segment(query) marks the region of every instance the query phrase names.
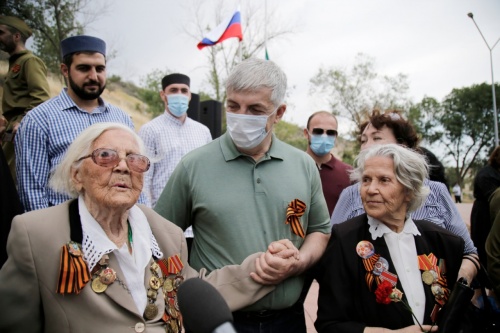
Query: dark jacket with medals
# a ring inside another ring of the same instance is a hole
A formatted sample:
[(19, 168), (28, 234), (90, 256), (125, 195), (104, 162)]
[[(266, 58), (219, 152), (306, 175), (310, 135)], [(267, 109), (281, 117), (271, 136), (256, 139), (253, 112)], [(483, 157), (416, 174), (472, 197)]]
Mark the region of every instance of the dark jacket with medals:
[[(386, 242), (382, 236), (373, 241), (369, 229), (367, 215), (363, 214), (345, 222), (333, 226), (332, 234), (325, 252), (320, 262), (320, 268), (323, 273), (320, 282), (317, 319), (315, 326), (319, 333), (328, 332), (343, 332), (362, 333), (366, 327), (382, 327), (390, 329), (399, 329), (414, 324), (411, 314), (401, 303), (380, 304), (376, 302), (374, 288), (369, 288), (365, 278), (367, 271), (356, 251), (356, 246), (359, 241), (365, 240), (372, 243), (376, 253), (387, 260), (389, 264), (389, 272), (397, 275)], [(422, 236), (415, 236), (417, 255), (433, 253), (436, 257), (445, 260), (447, 287), (452, 291), (461, 264), (464, 245), (464, 240), (433, 223), (426, 221), (414, 221)], [(426, 301), (424, 319), (423, 324), (431, 324), (431, 313), (436, 303), (430, 286), (423, 282)], [(405, 293), (399, 280), (396, 287)]]

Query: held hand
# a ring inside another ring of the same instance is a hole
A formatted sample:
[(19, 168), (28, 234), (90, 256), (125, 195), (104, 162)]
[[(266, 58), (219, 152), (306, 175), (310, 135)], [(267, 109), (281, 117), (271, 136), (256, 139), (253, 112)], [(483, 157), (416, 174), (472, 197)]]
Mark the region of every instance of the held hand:
[(283, 240), (276, 241), (271, 243), (268, 247), (268, 252), (281, 258), (286, 259), (293, 256), (295, 259), (299, 260), (299, 250), (295, 247), (291, 241), (287, 239), (283, 239)]
[(278, 284), (298, 271), (299, 261), (299, 250), (288, 240), (281, 240), (276, 242), (271, 243), (268, 248), (268, 251), (260, 256), (256, 261), (256, 271), (251, 273), (250, 275), (254, 281), (266, 285), (273, 285)]

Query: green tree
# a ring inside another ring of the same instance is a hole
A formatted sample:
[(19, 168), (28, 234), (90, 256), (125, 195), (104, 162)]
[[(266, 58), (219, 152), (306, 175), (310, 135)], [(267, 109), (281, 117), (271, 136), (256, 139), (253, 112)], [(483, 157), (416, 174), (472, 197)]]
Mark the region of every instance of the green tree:
[(358, 127), (369, 113), (374, 109), (406, 109), (409, 104), (407, 76), (401, 73), (393, 77), (378, 75), (375, 71), (375, 64), (374, 59), (360, 52), (356, 57), (355, 65), (349, 71), (338, 67), (321, 67), (310, 81), (311, 85), (310, 89), (311, 93), (326, 97), (333, 114), (344, 117), (350, 120)]
[(476, 167), (479, 161), (485, 159), (489, 150), (494, 146), (494, 128), (491, 85), (484, 83), (458, 89), (454, 89), (450, 92), (439, 105), (434, 99), (424, 98), (423, 102), (413, 107), (413, 112), (419, 113), (423, 116), (420, 121), (422, 137), (431, 143), (436, 142), (445, 152), (445, 156), (449, 156), (453, 161), (454, 175), (448, 178), (458, 180), (461, 185), (471, 169)]
[(162, 86), (161, 82), (163, 77), (172, 72), (168, 69), (163, 70), (155, 69), (148, 73), (145, 77), (141, 78), (141, 82), (139, 92), (139, 98), (143, 101), (148, 105), (147, 111), (153, 115), (153, 116), (157, 116), (164, 112), (165, 108), (164, 103), (160, 96), (160, 91), (162, 90)]
[(425, 96), (422, 101), (416, 104), (412, 104), (409, 108), (408, 115), (408, 119), (414, 126), (424, 142), (431, 144), (437, 141), (441, 138), (442, 134), (440, 123), (440, 115), (443, 114), (441, 103), (434, 98)]
[(50, 71), (54, 73), (59, 73), (59, 68), (61, 61), (61, 57), (60, 42), (65, 38), (74, 35), (82, 34), (86, 25), (95, 20), (106, 13), (107, 9), (107, 4), (103, 2), (92, 2), (92, 10), (86, 10), (92, 0), (6, 0), (2, 8), (1, 12), (6, 15), (11, 15), (19, 17), (27, 22), (34, 31), (34, 53), (44, 61)]
[(303, 134), (303, 129), (296, 125), (282, 121), (277, 123), (274, 128), (274, 132), (279, 139), (303, 151), (306, 151), (308, 143)]

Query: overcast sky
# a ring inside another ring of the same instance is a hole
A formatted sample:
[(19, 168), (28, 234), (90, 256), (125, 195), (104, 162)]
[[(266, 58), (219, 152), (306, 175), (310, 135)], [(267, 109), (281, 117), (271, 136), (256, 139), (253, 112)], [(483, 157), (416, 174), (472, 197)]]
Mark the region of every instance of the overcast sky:
[[(289, 98), (291, 104), (284, 119), (304, 127), (307, 117), (313, 112), (322, 109), (329, 110), (325, 101), (309, 94), (310, 80), (320, 66), (352, 68), (356, 54), (361, 52), (375, 58), (375, 66), (377, 74), (393, 76), (399, 73), (407, 74), (413, 101), (418, 102), (425, 95), (441, 99), (453, 89), (491, 81), (489, 50), (473, 22), (466, 14), (472, 12), (490, 47), (500, 38), (500, 0), (492, 0), (268, 0), (268, 11), (276, 11), (279, 23), (292, 27), (295, 32), (284, 39), (267, 45), (271, 60), (275, 61), (287, 74), (290, 86), (295, 86)], [(187, 35), (182, 28), (193, 24), (194, 18), (185, 1), (159, 0), (106, 0), (114, 5), (107, 15), (88, 27), (87, 33), (103, 38), (117, 53), (118, 57), (109, 63), (109, 74), (116, 74), (127, 80), (139, 83), (139, 79), (156, 68), (185, 73), (191, 77), (193, 93), (204, 88), (207, 70), (206, 49), (200, 51), (196, 47), (198, 41)], [(216, 19), (212, 6), (217, 1), (203, 0), (201, 6), (204, 21), (215, 25)], [(226, 0), (221, 8), (222, 16), (230, 15), (241, 1), (243, 10), (245, 1)], [(493, 49), (494, 76), (496, 81), (500, 81), (500, 45)], [(260, 4), (264, 7), (265, 0), (245, 0)], [(230, 39), (224, 43), (236, 43), (238, 39)], [(242, 11), (242, 21), (246, 13)]]

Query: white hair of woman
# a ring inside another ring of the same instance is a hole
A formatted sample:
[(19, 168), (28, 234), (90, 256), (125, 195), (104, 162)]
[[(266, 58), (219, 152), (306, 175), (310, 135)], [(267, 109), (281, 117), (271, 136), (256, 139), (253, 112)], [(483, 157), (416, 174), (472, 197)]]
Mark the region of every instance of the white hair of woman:
[(397, 144), (386, 144), (384, 145), (376, 145), (360, 152), (356, 160), (356, 167), (349, 176), (352, 181), (357, 181), (360, 185), (362, 179), (366, 161), (371, 158), (376, 157), (386, 157), (392, 159), (394, 164), (394, 171), (396, 178), (405, 188), (411, 195), (411, 199), (408, 205), (408, 213), (412, 212), (419, 208), (425, 201), (430, 191), (428, 187), (424, 185), (424, 181), (428, 176), (429, 167), (424, 156), (413, 150)]
[(105, 122), (97, 123), (85, 129), (73, 142), (68, 148), (61, 162), (56, 168), (49, 181), (49, 186), (55, 191), (69, 195), (75, 199), (79, 194), (74, 185), (71, 179), (71, 169), (80, 167), (82, 160), (78, 161), (81, 158), (92, 153), (92, 145), (103, 133), (109, 130), (122, 130), (131, 134), (135, 139), (139, 147), (139, 154), (145, 154), (144, 144), (141, 138), (131, 129), (127, 126), (119, 123)]
[(275, 107), (277, 107), (283, 103), (285, 97), (287, 85), (287, 79), (285, 73), (272, 61), (253, 58), (249, 58), (237, 65), (230, 74), (226, 82), (226, 88), (227, 92), (234, 91), (234, 92), (249, 91), (254, 91), (263, 88), (270, 88), (272, 91), (271, 100)]

